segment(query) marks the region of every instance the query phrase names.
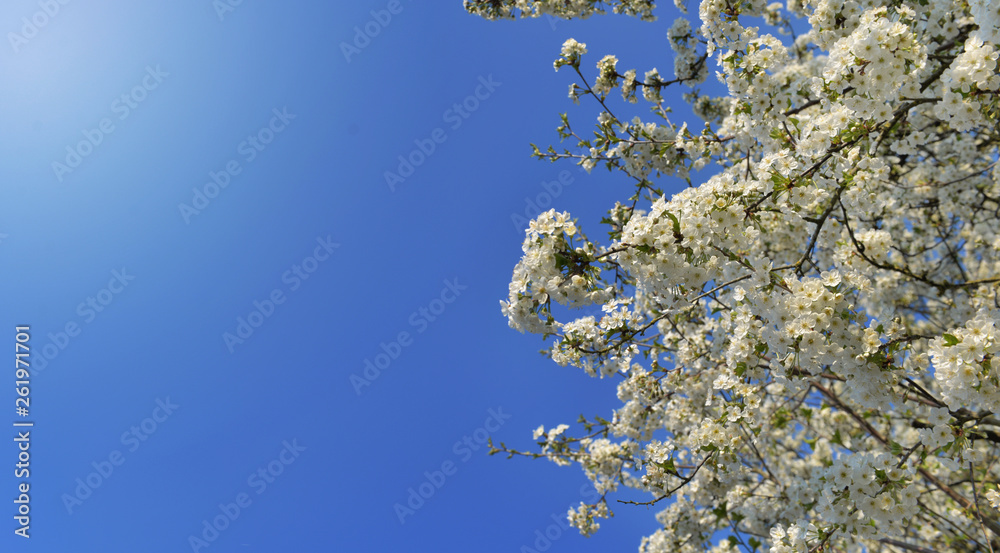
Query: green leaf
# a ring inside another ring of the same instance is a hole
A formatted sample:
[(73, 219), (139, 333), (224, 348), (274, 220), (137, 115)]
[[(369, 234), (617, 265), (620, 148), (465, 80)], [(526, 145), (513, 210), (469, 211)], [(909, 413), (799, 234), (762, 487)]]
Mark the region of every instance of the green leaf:
[(669, 212), (666, 212), (666, 215), (672, 220), (674, 233), (679, 234), (680, 232), (680, 226), (678, 218), (673, 214)]
[(785, 427), (790, 418), (788, 415), (788, 411), (783, 407), (775, 411), (772, 424), (773, 424), (775, 428), (780, 429)]
[(745, 362), (739, 362), (735, 370), (735, 374), (740, 377), (741, 377), (745, 374), (747, 370), (747, 366)]
[(727, 519), (727, 507), (726, 503), (724, 503), (717, 507), (712, 511), (718, 519)]
[(943, 336), (946, 346), (953, 346), (961, 342), (957, 337), (951, 334), (945, 333)]

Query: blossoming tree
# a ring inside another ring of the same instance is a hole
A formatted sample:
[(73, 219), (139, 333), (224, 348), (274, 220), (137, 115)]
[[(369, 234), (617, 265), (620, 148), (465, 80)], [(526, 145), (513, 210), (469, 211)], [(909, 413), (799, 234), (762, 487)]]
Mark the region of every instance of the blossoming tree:
[[(641, 552), (734, 551), (1000, 551), (1000, 171), (1000, 70), (1000, 3), (996, 0), (788, 0), (787, 5), (756, 0), (701, 0), (699, 27), (679, 18), (666, 34), (675, 53), (673, 76), (622, 68), (611, 54), (597, 61), (596, 79), (588, 80), (585, 44), (567, 39), (554, 66), (577, 72), (569, 97), (591, 99), (599, 109), (594, 138), (575, 132), (565, 115), (558, 135), (575, 143), (583, 154), (534, 149), (543, 160), (573, 159), (588, 170), (600, 164), (625, 173), (635, 192), (607, 212), (608, 242), (592, 242), (569, 214), (550, 211), (531, 221), (502, 311), (513, 328), (555, 338), (549, 352), (554, 361), (615, 381), (622, 406), (607, 418), (580, 419), (580, 436), (570, 437), (567, 424), (534, 432), (540, 449), (524, 453), (500, 444), (493, 452), (544, 457), (562, 465), (580, 464), (603, 497), (569, 512), (570, 521), (586, 536), (625, 502), (658, 506), (661, 529), (641, 541)], [(653, 21), (653, 0), (465, 0), (466, 11), (491, 19), (547, 16), (581, 18), (610, 10)], [(669, 86), (681, 86), (699, 122), (679, 125), (670, 120), (662, 95)], [(651, 120), (616, 118), (616, 90), (626, 102), (650, 104)], [(713, 72), (729, 89), (726, 97), (706, 97), (695, 88)], [(668, 198), (656, 184), (662, 176), (686, 179), (690, 187)], [(651, 493), (644, 503), (614, 499), (620, 485)]]

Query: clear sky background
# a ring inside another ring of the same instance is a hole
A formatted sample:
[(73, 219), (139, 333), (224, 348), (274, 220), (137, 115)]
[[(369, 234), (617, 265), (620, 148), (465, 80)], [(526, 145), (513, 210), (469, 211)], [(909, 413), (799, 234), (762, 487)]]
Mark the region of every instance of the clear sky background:
[[(488, 22), (464, 12), (461, 1), (401, 2), (391, 15), (388, 1), (245, 1), (220, 17), (212, 1), (8, 0), (0, 8), (0, 96), (0, 260), (3, 264), (0, 336), (9, 355), (0, 424), (8, 425), (8, 442), (0, 451), (3, 551), (192, 552), (191, 536), (206, 540), (207, 552), (432, 551), (518, 552), (548, 532), (550, 552), (631, 551), (656, 528), (655, 509), (622, 505), (590, 540), (556, 526), (570, 505), (592, 498), (580, 468), (487, 455), (462, 443), (489, 435), (519, 449), (533, 449), (532, 428), (574, 422), (579, 414), (611, 416), (617, 383), (558, 366), (537, 352), (548, 344), (510, 329), (498, 308), (520, 254), (523, 229), (511, 222), (550, 182), (571, 179), (551, 205), (571, 212), (594, 239), (606, 234), (597, 223), (604, 211), (633, 190), (625, 175), (530, 159), (529, 143), (558, 145), (558, 113), (569, 110), (576, 129), (589, 134), (598, 110), (591, 101), (575, 107), (566, 95), (575, 74), (551, 68), (565, 38), (588, 43), (587, 77), (603, 54), (616, 53), (623, 67), (672, 75), (673, 60), (665, 35), (677, 11), (661, 5), (656, 24), (610, 15), (583, 21)], [(14, 327), (31, 327), (32, 367), (30, 416), (15, 415)], [(31, 420), (30, 478), (16, 478), (15, 420)], [(30, 540), (15, 536), (16, 486), (30, 484)], [(384, 175), (436, 137), (433, 152), (390, 188)], [(429, 479), (438, 480), (433, 495), (401, 521), (396, 509)], [(387, 365), (359, 394), (349, 378), (364, 372), (366, 360)], [(378, 34), (343, 52), (366, 27)], [(205, 531), (205, 522), (219, 518), (224, 531)], [(681, 181), (663, 179), (665, 190), (678, 190)]]

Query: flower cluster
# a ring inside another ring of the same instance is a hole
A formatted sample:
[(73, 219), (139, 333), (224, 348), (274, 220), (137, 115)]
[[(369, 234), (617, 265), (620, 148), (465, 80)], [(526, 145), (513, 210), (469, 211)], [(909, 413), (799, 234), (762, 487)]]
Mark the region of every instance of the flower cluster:
[[(610, 237), (603, 245), (589, 241), (568, 213), (545, 212), (530, 224), (502, 311), (513, 328), (542, 335), (553, 360), (596, 377), (616, 379), (619, 406), (607, 417), (534, 432), (543, 458), (581, 467), (603, 499), (570, 512), (573, 524), (588, 536), (598, 528), (595, 519), (612, 514), (604, 497), (626, 487), (647, 493), (657, 509), (658, 530), (643, 539), (639, 550), (646, 553), (717, 551), (791, 551), (984, 550), (1000, 538), (1000, 317), (1000, 7), (993, 0), (792, 0), (788, 2), (700, 0), (700, 26), (679, 17), (667, 31), (676, 78), (631, 68), (625, 56), (603, 55), (587, 76), (586, 46), (569, 38), (554, 66), (575, 69), (570, 97), (598, 99), (595, 133), (577, 133), (564, 115), (559, 138), (575, 141), (576, 152), (534, 149), (535, 157), (621, 171), (635, 187), (602, 219)], [(566, 18), (587, 16), (598, 2), (499, 0), (466, 3), (471, 12), (499, 17), (548, 13)], [(626, 103), (646, 103), (653, 116), (618, 118), (617, 89)], [(728, 94), (711, 98), (698, 87), (712, 70)], [(696, 120), (674, 122), (668, 102), (687, 101)], [(623, 0), (606, 5), (639, 7)]]
[(580, 506), (576, 509), (569, 509), (568, 518), (571, 526), (578, 529), (582, 535), (588, 537), (592, 535), (599, 529), (600, 524), (595, 520), (601, 518), (608, 518), (613, 515), (608, 508), (606, 502), (601, 501), (595, 505), (586, 504), (581, 502)]
[(595, 258), (594, 245), (583, 237), (579, 240), (580, 245), (574, 246), (578, 232), (575, 224), (566, 212), (558, 213), (550, 209), (531, 222), (523, 246), (525, 256), (519, 264), (509, 288), (510, 293), (509, 300), (501, 303), (504, 314), (510, 319), (510, 326), (521, 331), (549, 333), (556, 321), (551, 317), (550, 303), (553, 299), (561, 305), (581, 306), (604, 301), (607, 297), (607, 291), (595, 287), (594, 269), (590, 264)]
[(952, 409), (978, 406), (992, 412), (1000, 412), (1000, 327), (1000, 313), (981, 309), (975, 317), (967, 321), (964, 328), (957, 328), (930, 341), (929, 353), (935, 368), (934, 379), (940, 384), (942, 397)]
[(917, 501), (919, 489), (912, 485), (913, 467), (909, 465), (898, 466), (897, 459), (888, 453), (874, 454), (866, 453), (837, 458), (828, 470), (825, 478), (828, 484), (817, 508), (825, 524), (832, 526), (835, 533), (872, 538), (881, 533), (889, 533), (901, 527), (900, 522), (905, 518), (914, 516), (918, 513)]
[(825, 86), (838, 95), (844, 95), (848, 88), (853, 88), (853, 93), (843, 100), (844, 105), (857, 114), (860, 119), (875, 119), (878, 123), (887, 120), (892, 110), (880, 110), (886, 103), (898, 100), (901, 91), (909, 89), (917, 84), (917, 72), (925, 63), (926, 49), (917, 39), (912, 27), (903, 22), (913, 16), (912, 11), (905, 8), (896, 9), (897, 19), (891, 18), (889, 10), (885, 7), (863, 12), (859, 24), (851, 34), (837, 41), (832, 48), (823, 74)]
[(978, 36), (970, 36), (966, 42), (964, 51), (956, 57), (954, 63), (942, 74), (942, 99), (937, 105), (937, 115), (948, 121), (950, 125), (959, 130), (969, 130), (975, 126), (988, 125), (990, 120), (995, 123), (998, 118), (998, 95), (1000, 95), (1000, 69), (997, 61), (1000, 54), (994, 44), (985, 42)]
[(608, 3), (612, 8), (613, 13), (636, 16), (646, 21), (655, 21), (652, 11), (655, 3), (651, 0), (519, 0), (508, 1), (486, 0), (464, 0), (464, 7), (470, 13), (482, 16), (487, 19), (512, 19), (548, 15), (567, 19), (580, 18), (587, 18), (595, 14), (606, 13), (602, 6)]
[[(675, 54), (674, 61), (674, 73), (677, 79), (697, 83), (703, 82), (707, 74), (706, 56), (702, 55), (698, 50), (699, 43), (696, 38), (689, 21), (684, 18), (677, 18), (666, 34), (671, 47)], [(646, 81), (650, 81), (649, 74)], [(658, 93), (660, 87), (656, 87)]]
[(573, 39), (569, 39), (564, 43), (560, 54), (560, 58), (554, 62), (554, 67), (557, 72), (561, 66), (568, 65), (578, 68), (580, 57), (587, 53), (586, 44), (580, 43)]
[(971, 14), (978, 26), (977, 33), (982, 41), (989, 41), (995, 44), (1000, 44), (1000, 7), (995, 0), (971, 0), (969, 3)]
[(807, 550), (807, 539), (811, 533), (813, 538), (816, 533), (816, 529), (810, 525), (795, 524), (786, 529), (779, 525), (771, 528), (770, 535), (772, 546), (771, 553), (805, 553)]

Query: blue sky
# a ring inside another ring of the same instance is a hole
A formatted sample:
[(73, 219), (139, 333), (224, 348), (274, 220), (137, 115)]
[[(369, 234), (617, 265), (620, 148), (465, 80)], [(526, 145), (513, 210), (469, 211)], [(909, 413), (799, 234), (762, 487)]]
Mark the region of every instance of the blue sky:
[[(656, 528), (653, 510), (623, 505), (592, 539), (553, 526), (570, 505), (591, 498), (581, 469), (537, 461), (487, 456), (476, 440), (487, 435), (520, 449), (532, 449), (531, 429), (609, 413), (617, 404), (614, 381), (590, 379), (577, 369), (559, 367), (536, 352), (547, 344), (509, 329), (499, 310), (524, 234), (511, 220), (544, 191), (543, 182), (568, 181), (551, 205), (574, 214), (594, 239), (605, 232), (596, 224), (606, 209), (632, 192), (625, 176), (530, 159), (530, 144), (557, 144), (558, 113), (568, 110), (577, 129), (588, 133), (597, 112), (592, 102), (576, 106), (565, 96), (574, 74), (551, 69), (562, 43), (570, 36), (588, 44), (587, 68), (608, 52), (642, 73), (653, 66), (670, 75), (673, 63), (666, 36), (675, 8), (661, 5), (656, 24), (611, 15), (580, 21), (487, 22), (464, 12), (461, 1), (243, 2), (219, 15), (211, 0), (164, 2), (9, 0), (0, 8), (2, 87), (0, 258), (4, 266), (0, 313), (13, 359), (16, 325), (30, 325), (30, 416), (15, 415), (15, 371), (7, 372), (8, 422), (31, 420), (29, 478), (15, 477), (19, 442), (3, 447), (4, 551), (270, 552), (275, 551), (519, 551), (549, 530), (549, 551), (632, 550)], [(30, 539), (14, 535), (17, 485), (30, 485)], [(401, 522), (396, 508), (429, 479), (435, 493)], [(385, 366), (358, 394), (350, 376), (362, 375), (368, 361)], [(400, 156), (418, 161), (400, 182), (385, 176), (400, 169)], [(377, 35), (345, 50), (366, 27)], [(204, 522), (218, 519), (224, 530), (205, 531)], [(662, 180), (665, 190), (677, 190), (681, 181)]]

